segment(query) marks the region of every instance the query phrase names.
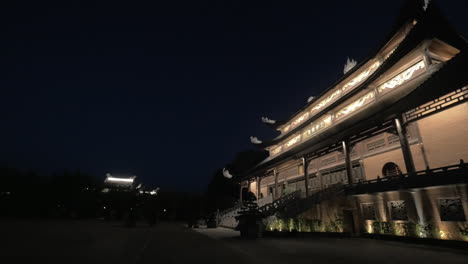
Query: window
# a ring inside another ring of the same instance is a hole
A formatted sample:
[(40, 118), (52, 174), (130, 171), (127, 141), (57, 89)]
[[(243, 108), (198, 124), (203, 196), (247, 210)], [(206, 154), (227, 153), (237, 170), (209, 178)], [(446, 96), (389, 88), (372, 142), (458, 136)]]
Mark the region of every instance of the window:
[(439, 200), (440, 210), (440, 215), (441, 221), (466, 221), (466, 217), (465, 216), (463, 207), (462, 202), (460, 198), (455, 198), (451, 199), (441, 199)]
[(398, 144), (399, 142), (399, 137), (396, 135), (392, 135), (388, 137), (387, 138), (388, 144), (390, 145), (394, 144)]
[(401, 220), (405, 221), (408, 220), (406, 205), (405, 201), (401, 200), (402, 201), (392, 201), (388, 202), (388, 203), (390, 210), (391, 219), (394, 220)]
[(367, 150), (370, 151), (376, 150), (381, 148), (385, 147), (385, 139), (383, 138), (378, 140), (367, 144)]
[(376, 220), (374, 204), (372, 203), (364, 203), (362, 204), (361, 205), (362, 215), (364, 220)]
[(385, 177), (387, 177), (399, 175), (402, 173), (397, 164), (396, 164), (392, 162), (389, 162), (385, 164), (382, 169), (382, 175)]
[(323, 166), (331, 164), (335, 162), (336, 162), (336, 157), (334, 156), (327, 158), (321, 160), (321, 165)]
[(301, 163), (298, 167), (298, 175), (304, 175), (304, 167)]

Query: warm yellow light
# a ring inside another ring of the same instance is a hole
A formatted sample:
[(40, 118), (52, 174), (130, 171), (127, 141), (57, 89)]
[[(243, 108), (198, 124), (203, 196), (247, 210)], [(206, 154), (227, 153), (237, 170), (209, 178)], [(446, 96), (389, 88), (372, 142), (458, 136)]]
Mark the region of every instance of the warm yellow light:
[(305, 113), (295, 120), (293, 121), (292, 126), (296, 126), (303, 122), (304, 121), (309, 117), (309, 113), (307, 112)]
[(340, 89), (338, 89), (326, 98), (327, 99), (322, 100), (316, 105), (312, 108), (311, 112), (314, 112), (319, 110), (327, 105), (332, 101), (338, 97), (342, 92), (342, 90)]
[(395, 51), (398, 47), (397, 45), (395, 48), (394, 48), (389, 52), (385, 55), (384, 60), (387, 60)]
[(298, 135), (294, 137), (288, 141), (287, 142), (286, 144), (285, 144), (287, 148), (288, 148), (294, 145), (300, 141), (301, 135)]
[(380, 62), (377, 61), (364, 71), (343, 86), (343, 90), (346, 90), (352, 87), (354, 87), (361, 83), (366, 79), (373, 73), (374, 73), (376, 69), (380, 66)]
[(411, 79), (416, 71), (420, 70), (425, 68), (425, 64), (424, 61), (420, 61), (414, 65), (410, 67), (404, 71), (378, 87), (379, 94), (383, 92), (387, 89), (392, 89), (397, 87), (401, 85)]
[(328, 127), (330, 124), (331, 126), (332, 117), (333, 116), (329, 115), (317, 122), (315, 122), (308, 126), (303, 133), (303, 139), (306, 138), (310, 137), (315, 134), (322, 129)]
[(107, 179), (107, 181), (116, 182), (124, 182), (131, 183), (135, 180), (131, 178), (121, 178), (111, 177), (107, 177), (106, 181)]
[(449, 236), (447, 232), (441, 230), (440, 229), (439, 234), (440, 239), (446, 240), (449, 239)]
[(381, 63), (378, 60), (374, 63), (364, 71), (348, 82), (340, 88), (336, 90), (324, 99), (315, 104), (310, 111), (311, 112), (306, 111), (299, 117), (283, 128), (283, 133), (287, 132), (291, 129), (299, 125), (308, 119), (316, 112), (323, 108), (344, 94), (344, 92), (359, 85), (380, 67)]
[(375, 96), (373, 91), (365, 95), (360, 98), (342, 109), (335, 114), (335, 118), (338, 119), (343, 117), (351, 113), (352, 113), (361, 108), (372, 101), (373, 101)]
[(277, 147), (271, 150), (271, 154), (274, 155), (276, 155), (280, 153), (282, 149), (282, 147), (280, 146)]

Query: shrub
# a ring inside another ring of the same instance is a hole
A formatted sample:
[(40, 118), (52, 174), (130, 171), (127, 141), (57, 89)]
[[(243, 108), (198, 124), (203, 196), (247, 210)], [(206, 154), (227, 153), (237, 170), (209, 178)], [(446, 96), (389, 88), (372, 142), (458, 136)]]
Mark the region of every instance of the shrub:
[(414, 232), (414, 227), (413, 229), (414, 224), (410, 223), (394, 223), (393, 226), (394, 234), (398, 236), (409, 236), (413, 234)]
[(468, 241), (468, 227), (463, 227), (465, 228), (461, 228), (459, 229), (460, 233), (460, 237), (461, 236), (463, 240)]
[(415, 234), (417, 237), (424, 238), (433, 238), (434, 236), (435, 231), (432, 225), (428, 223), (424, 224), (416, 224), (415, 230)]

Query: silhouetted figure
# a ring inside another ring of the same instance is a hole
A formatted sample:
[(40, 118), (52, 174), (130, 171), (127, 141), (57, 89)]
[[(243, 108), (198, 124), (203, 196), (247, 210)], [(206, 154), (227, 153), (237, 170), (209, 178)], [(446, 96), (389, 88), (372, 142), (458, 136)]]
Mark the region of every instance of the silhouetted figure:
[(135, 227), (136, 225), (136, 218), (137, 202), (137, 198), (135, 193), (129, 193), (127, 208), (127, 218), (125, 219), (125, 223), (127, 227)]

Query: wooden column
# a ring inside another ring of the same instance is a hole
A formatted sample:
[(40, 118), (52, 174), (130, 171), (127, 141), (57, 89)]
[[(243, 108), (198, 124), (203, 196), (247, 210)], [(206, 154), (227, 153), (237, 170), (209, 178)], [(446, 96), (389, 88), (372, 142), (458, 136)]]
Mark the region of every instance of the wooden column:
[(349, 142), (348, 139), (346, 139), (342, 141), (342, 143), (343, 153), (345, 158), (346, 172), (347, 172), (348, 184), (353, 184), (352, 165), (351, 163), (350, 152)]
[(274, 178), (274, 197), (273, 197), (275, 201), (278, 197), (278, 174), (276, 169), (273, 170)]
[(401, 118), (399, 117), (398, 117), (394, 119), (394, 126), (397, 132), (399, 138), (400, 144), (404, 159), (407, 172), (410, 175), (414, 174), (415, 170), (414, 162), (412, 157), (411, 152), (408, 141), (406, 135), (406, 129), (402, 124)]
[(302, 158), (304, 174), (305, 188), (305, 194), (307, 198), (309, 195), (309, 185), (308, 168), (308, 162), (305, 156)]
[(257, 177), (257, 202), (260, 198), (260, 195), (261, 191), (260, 184), (261, 178), (259, 177)]
[(242, 205), (243, 198), (242, 193), (243, 193), (243, 189), (244, 187), (242, 181), (240, 184), (240, 200), (239, 200)]

